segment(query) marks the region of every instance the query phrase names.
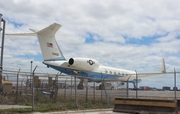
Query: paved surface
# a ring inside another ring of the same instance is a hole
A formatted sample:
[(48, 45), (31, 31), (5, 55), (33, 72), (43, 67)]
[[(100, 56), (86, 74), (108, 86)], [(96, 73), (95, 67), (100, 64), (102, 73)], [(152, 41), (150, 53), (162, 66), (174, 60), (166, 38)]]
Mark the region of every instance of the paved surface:
[[(65, 111), (53, 112), (49, 112), (45, 113), (47, 112), (40, 113), (42, 112), (36, 112), (32, 114), (128, 114), (126, 113), (119, 113), (111, 111), (114, 109), (109, 109), (105, 110), (105, 109), (103, 110), (87, 110), (71, 111)], [(173, 91), (138, 91), (138, 97), (156, 98), (166, 97), (167, 98), (174, 98), (175, 94), (175, 92)], [(120, 97), (124, 96), (125, 98), (126, 96), (127, 91), (123, 90), (125, 91), (119, 90), (111, 90), (107, 92), (109, 96), (110, 95)], [(0, 109), (17, 108), (32, 108), (31, 106), (27, 106), (13, 105), (0, 105)], [(129, 97), (135, 97), (136, 95), (136, 91), (129, 91)], [(180, 99), (180, 91), (177, 91), (176, 94), (177, 99)], [(83, 90), (81, 91), (78, 90), (78, 94), (85, 94), (85, 92)], [(99, 90), (100, 91), (96, 91), (96, 96), (99, 95), (101, 95), (101, 91)], [(89, 96), (90, 95), (93, 95), (93, 91), (91, 90), (92, 91), (88, 91)], [(62, 94), (63, 94), (64, 90), (60, 91), (58, 92)], [(67, 93), (68, 95), (68, 90)]]
[(48, 112), (46, 113), (42, 112), (44, 113), (38, 112), (32, 113), (35, 114), (128, 114), (126, 113), (119, 113), (111, 111), (114, 109), (100, 109), (102, 110), (98, 109), (100, 110), (97, 109), (95, 110), (86, 110), (72, 111), (66, 111), (52, 112)]
[[(138, 93), (137, 93), (139, 97), (148, 97), (155, 98), (159, 97), (174, 98), (175, 96), (175, 92), (173, 91), (138, 91)], [(127, 97), (127, 91), (125, 90), (106, 90), (108, 95), (108, 96), (123, 97)], [(134, 90), (129, 90), (128, 93), (129, 93), (129, 97), (135, 97), (136, 95), (136, 91)], [(77, 94), (78, 93), (77, 95), (85, 95), (86, 94), (85, 90), (77, 90)], [(95, 92), (95, 96), (100, 96), (101, 94), (101, 90), (96, 90)], [(95, 91), (91, 90), (88, 90), (88, 96), (92, 96), (94, 95), (93, 92)], [(180, 98), (180, 91), (176, 91), (176, 96), (179, 100)], [(60, 94), (64, 94), (64, 91), (66, 90), (59, 90), (58, 93)], [(66, 91), (66, 95), (69, 95), (70, 93), (70, 89), (67, 89)], [(102, 94), (105, 95), (105, 91), (103, 90), (102, 89)], [(75, 91), (74, 93), (74, 89), (72, 92), (72, 95), (74, 95)]]
[(27, 106), (15, 105), (0, 105), (0, 109), (4, 109), (15, 108), (33, 108), (31, 106)]
[[(63, 111), (49, 112), (35, 112), (31, 114), (128, 114), (126, 113), (119, 113), (111, 111), (114, 109), (110, 108), (112, 109), (100, 109), (86, 110), (71, 111)], [(17, 108), (32, 108), (32, 106), (28, 106), (14, 105), (0, 105), (0, 109), (4, 109)]]

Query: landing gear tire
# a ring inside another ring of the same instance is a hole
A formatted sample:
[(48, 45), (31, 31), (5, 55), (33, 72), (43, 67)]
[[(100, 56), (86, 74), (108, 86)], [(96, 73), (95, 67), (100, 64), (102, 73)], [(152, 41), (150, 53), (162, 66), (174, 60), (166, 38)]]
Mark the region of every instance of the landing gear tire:
[(99, 90), (104, 90), (104, 86), (100, 85), (99, 86)]
[(84, 86), (79, 84), (78, 83), (77, 89), (81, 89), (80, 90), (84, 89)]
[(77, 89), (81, 89), (80, 90), (84, 89), (83, 82), (83, 80), (80, 80), (79, 84), (77, 85)]
[(100, 86), (99, 84), (99, 90), (103, 89), (102, 88), (101, 84)]

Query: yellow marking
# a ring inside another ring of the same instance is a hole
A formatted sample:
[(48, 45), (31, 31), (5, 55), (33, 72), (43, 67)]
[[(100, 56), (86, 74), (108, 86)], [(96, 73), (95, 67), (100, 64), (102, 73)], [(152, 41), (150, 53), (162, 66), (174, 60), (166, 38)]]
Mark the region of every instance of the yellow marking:
[(135, 105), (148, 106), (152, 106), (167, 107), (174, 107), (172, 108), (176, 107), (176, 103), (172, 102), (163, 102), (149, 101), (131, 101), (125, 100), (127, 101), (123, 100), (116, 100), (115, 99), (114, 104), (118, 104), (131, 105)]

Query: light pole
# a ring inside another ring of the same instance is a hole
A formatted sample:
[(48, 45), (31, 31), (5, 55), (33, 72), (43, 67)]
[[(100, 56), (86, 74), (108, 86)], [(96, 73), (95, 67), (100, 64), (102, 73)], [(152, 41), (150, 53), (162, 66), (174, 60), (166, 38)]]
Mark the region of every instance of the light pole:
[[(2, 29), (3, 31), (2, 32), (2, 36), (1, 49), (1, 62), (0, 67), (1, 71), (1, 75), (2, 77), (3, 64), (3, 57), (4, 47), (4, 43), (5, 29), (5, 25), (6, 21), (2, 18), (2, 14), (0, 14), (0, 33)], [(1, 28), (1, 20), (3, 23), (3, 28)]]
[[(2, 18), (2, 14), (0, 14), (0, 34), (2, 29), (3, 30), (2, 34), (2, 38), (1, 51), (1, 57), (0, 70), (1, 70), (0, 73), (0, 92), (1, 90), (2, 86), (1, 88), (2, 82), (2, 77), (3, 63), (3, 59), (4, 45), (4, 41), (5, 29), (5, 25), (6, 21)], [(3, 23), (3, 28), (1, 28), (1, 20)]]

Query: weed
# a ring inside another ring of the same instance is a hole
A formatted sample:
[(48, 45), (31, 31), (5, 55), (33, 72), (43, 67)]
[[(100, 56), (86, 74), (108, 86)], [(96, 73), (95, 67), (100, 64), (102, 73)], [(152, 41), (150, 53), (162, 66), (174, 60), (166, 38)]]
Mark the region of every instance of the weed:
[[(42, 112), (57, 111), (71, 110), (84, 109), (82, 110), (89, 109), (105, 108), (107, 107), (107, 103), (105, 99), (103, 99), (96, 97), (96, 100), (93, 99), (93, 97), (88, 97), (88, 101), (86, 103), (86, 97), (82, 96), (78, 96), (77, 98), (78, 108), (76, 106), (75, 98), (73, 97), (66, 97), (66, 99), (63, 95), (59, 95), (58, 94), (57, 99), (52, 98), (42, 97), (38, 95), (35, 95), (34, 102), (35, 106), (34, 107), (34, 111)], [(0, 109), (0, 114), (23, 113), (28, 113), (32, 112), (32, 109), (30, 108), (20, 108), (16, 109), (12, 108), (13, 109)], [(17, 101), (18, 99), (18, 105), (21, 105), (32, 106), (32, 96), (27, 96), (19, 95)], [(12, 105), (13, 104), (15, 104), (16, 98), (16, 97), (7, 98), (1, 97), (0, 98), (0, 103), (3, 104), (9, 104), (10, 101)], [(55, 101), (57, 102), (54, 102)]]

